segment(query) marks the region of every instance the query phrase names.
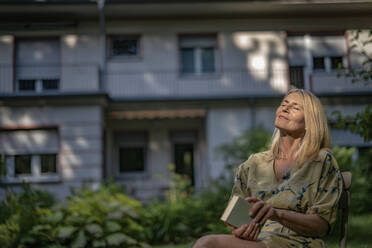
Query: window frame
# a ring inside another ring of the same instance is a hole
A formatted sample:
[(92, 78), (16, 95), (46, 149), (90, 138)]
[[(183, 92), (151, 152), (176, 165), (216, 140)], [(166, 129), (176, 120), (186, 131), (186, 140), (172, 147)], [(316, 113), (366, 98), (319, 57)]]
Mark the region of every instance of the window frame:
[[(131, 131), (123, 130), (119, 130), (115, 132), (114, 131), (115, 143), (114, 166), (114, 174), (116, 178), (126, 180), (134, 180), (145, 179), (150, 176), (148, 168), (149, 156), (149, 135), (148, 131), (144, 130), (137, 130)], [(120, 172), (120, 147), (138, 147), (142, 145), (144, 152), (144, 171), (124, 172)], [(129, 144), (124, 141), (122, 137), (125, 137), (125, 135), (139, 135), (137, 136), (143, 135), (144, 139), (143, 144)]]
[[(32, 183), (53, 182), (60, 182), (60, 174), (58, 168), (59, 168), (58, 163), (58, 157), (59, 159), (58, 153), (43, 153), (41, 154), (5, 154), (4, 164), (5, 168), (5, 174), (0, 176), (0, 183), (17, 183), (28, 182)], [(31, 156), (30, 168), (31, 174), (15, 174), (15, 156), (22, 156), (27, 155)], [(48, 155), (48, 154), (56, 156), (56, 163), (55, 161), (56, 173), (41, 173), (41, 155)], [(11, 162), (7, 162), (8, 159)]]
[[(118, 153), (119, 157), (118, 172), (120, 174), (143, 173), (145, 170), (146, 152), (146, 148), (144, 144), (144, 146), (136, 145), (130, 146), (132, 145), (119, 145), (118, 149), (119, 149)], [(142, 156), (143, 164), (143, 168), (142, 170), (128, 171), (121, 171), (121, 166), (120, 162), (121, 158), (120, 159), (121, 155), (120, 151), (121, 149), (125, 149), (127, 148), (138, 149), (142, 149), (143, 157)]]
[[(179, 65), (178, 68), (178, 73), (180, 77), (185, 78), (189, 78), (198, 77), (196, 78), (205, 77), (215, 77), (220, 75), (222, 71), (221, 53), (220, 49), (218, 33), (194, 33), (196, 34), (190, 33), (182, 33), (178, 35), (178, 45), (177, 49), (178, 53), (178, 61)], [(202, 37), (211, 37), (215, 38), (214, 55), (214, 72), (203, 72), (203, 60), (202, 55), (203, 49), (208, 49), (214, 46), (209, 45), (203, 46), (193, 46), (195, 47), (187, 46), (181, 46), (182, 38), (193, 38), (197, 39)], [(183, 73), (182, 55), (182, 51), (181, 53), (182, 48), (191, 49), (194, 51), (194, 72), (190, 73)]]
[[(107, 59), (110, 60), (125, 60), (123, 61), (130, 60), (142, 60), (143, 55), (142, 46), (143, 48), (142, 39), (143, 39), (141, 34), (112, 34), (108, 36), (107, 41), (107, 50), (106, 48), (107, 54)], [(114, 55), (113, 52), (113, 43), (114, 39), (120, 39), (120, 38), (129, 40), (132, 39), (136, 39), (137, 41), (137, 54), (135, 55)]]
[[(19, 184), (23, 182), (32, 183), (59, 183), (62, 181), (61, 174), (62, 169), (60, 167), (60, 135), (59, 126), (52, 125), (50, 126), (44, 126), (30, 127), (26, 126), (12, 127), (0, 127), (0, 131), (32, 131), (34, 130), (55, 131), (56, 139), (56, 149), (49, 151), (43, 151), (43, 148), (39, 151), (4, 151), (0, 152), (0, 155), (4, 155), (4, 170), (5, 174), (0, 176), (0, 184)], [(14, 157), (17, 155), (31, 155), (31, 174), (23, 174), (15, 175), (15, 161)], [(41, 162), (40, 155), (45, 155), (47, 154), (54, 154), (56, 157), (55, 163), (56, 171), (55, 173), (41, 173)], [(7, 157), (13, 161), (7, 162)]]

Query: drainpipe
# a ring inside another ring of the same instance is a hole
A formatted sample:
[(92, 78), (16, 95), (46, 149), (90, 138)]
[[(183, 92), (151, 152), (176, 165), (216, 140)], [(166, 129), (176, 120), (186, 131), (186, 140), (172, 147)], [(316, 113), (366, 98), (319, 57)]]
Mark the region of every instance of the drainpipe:
[(106, 84), (105, 80), (106, 70), (106, 34), (105, 23), (104, 12), (105, 0), (97, 0), (97, 4), (99, 16), (100, 28), (100, 40), (101, 56), (99, 68), (99, 89), (103, 91), (106, 91)]
[[(100, 41), (101, 57), (99, 67), (99, 90), (106, 92), (107, 89), (106, 84), (105, 76), (106, 74), (106, 32), (105, 25), (104, 10), (105, 0), (97, 0), (97, 5), (99, 17), (100, 29)], [(105, 123), (106, 117), (105, 119), (106, 114), (105, 107), (102, 108), (103, 115), (101, 115), (101, 119), (103, 120), (102, 135), (102, 147), (103, 145), (102, 154), (102, 158), (101, 162), (102, 166), (102, 179), (103, 179), (107, 178), (106, 161), (106, 127)]]

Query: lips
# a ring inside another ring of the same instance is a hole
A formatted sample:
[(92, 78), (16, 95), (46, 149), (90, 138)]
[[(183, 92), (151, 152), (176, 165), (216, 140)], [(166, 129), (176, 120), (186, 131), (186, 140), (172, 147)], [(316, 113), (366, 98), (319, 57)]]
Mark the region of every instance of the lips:
[(290, 120), (288, 118), (282, 115), (279, 115), (279, 119), (281, 119)]

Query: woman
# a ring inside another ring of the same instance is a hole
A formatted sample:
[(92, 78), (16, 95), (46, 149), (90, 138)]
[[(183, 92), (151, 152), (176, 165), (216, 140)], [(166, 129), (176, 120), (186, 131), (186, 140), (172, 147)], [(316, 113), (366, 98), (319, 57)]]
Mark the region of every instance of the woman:
[(246, 162), (240, 165), (237, 171), (233, 188), (233, 193), (241, 196), (249, 202), (254, 203), (249, 213), (254, 218), (250, 224), (235, 228), (230, 226), (233, 235), (209, 235), (201, 238), (195, 243), (194, 248), (238, 248), (245, 247), (249, 248), (296, 247), (326, 247), (320, 238), (329, 232), (331, 225), (336, 220), (337, 205), (342, 189), (342, 178), (337, 164), (330, 152), (330, 140), (326, 117), (319, 99), (306, 90), (294, 89), (289, 91), (276, 111), (275, 128), (270, 151), (251, 155)]

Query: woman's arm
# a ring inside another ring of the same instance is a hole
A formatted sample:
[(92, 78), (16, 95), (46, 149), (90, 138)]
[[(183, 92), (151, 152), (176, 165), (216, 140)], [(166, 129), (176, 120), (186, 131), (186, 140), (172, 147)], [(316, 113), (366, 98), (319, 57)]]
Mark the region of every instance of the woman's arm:
[(279, 209), (275, 209), (269, 204), (261, 200), (256, 198), (249, 197), (245, 199), (250, 202), (254, 203), (251, 209), (249, 214), (254, 217), (255, 222), (259, 222), (262, 226), (268, 218), (269, 219), (280, 223), (284, 226), (290, 229), (299, 234), (306, 236), (318, 237), (323, 236), (328, 233), (328, 223), (322, 218), (315, 214), (305, 214)]
[(315, 214), (305, 214), (293, 212), (285, 210), (275, 209), (277, 213), (276, 215), (278, 216), (277, 221), (286, 227), (292, 230), (297, 233), (305, 236), (320, 237), (326, 235), (328, 231), (328, 223), (322, 218)]

